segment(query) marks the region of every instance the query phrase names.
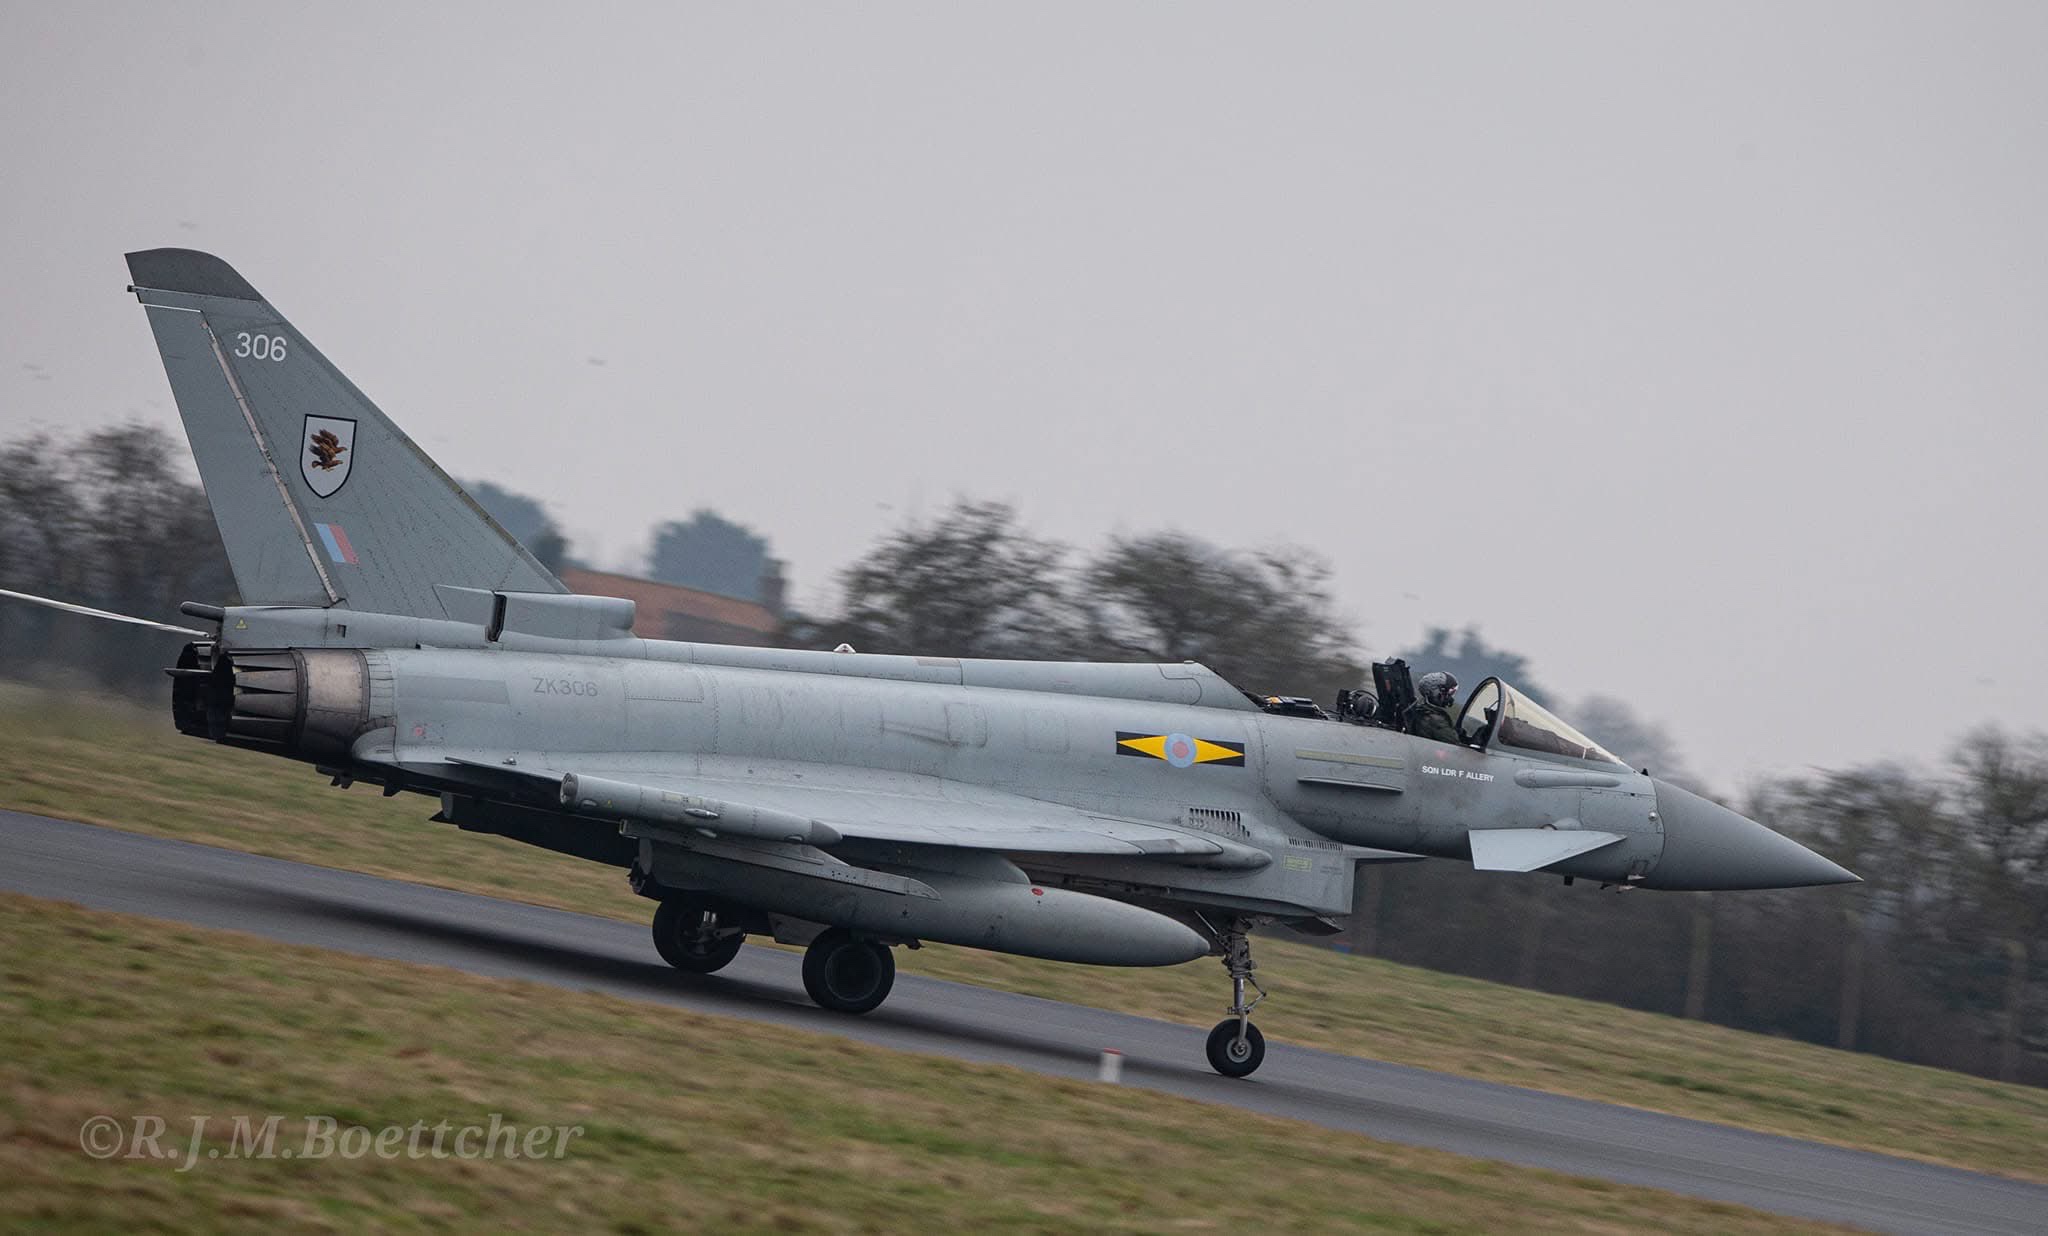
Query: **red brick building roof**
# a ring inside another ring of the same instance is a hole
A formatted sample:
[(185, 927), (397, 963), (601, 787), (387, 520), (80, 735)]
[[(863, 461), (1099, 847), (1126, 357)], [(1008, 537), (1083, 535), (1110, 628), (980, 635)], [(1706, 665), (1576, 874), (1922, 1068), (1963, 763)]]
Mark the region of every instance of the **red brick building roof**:
[(575, 568), (564, 568), (558, 576), (574, 593), (625, 598), (636, 602), (634, 634), (646, 638), (771, 647), (780, 625), (776, 617), (761, 604), (652, 580)]

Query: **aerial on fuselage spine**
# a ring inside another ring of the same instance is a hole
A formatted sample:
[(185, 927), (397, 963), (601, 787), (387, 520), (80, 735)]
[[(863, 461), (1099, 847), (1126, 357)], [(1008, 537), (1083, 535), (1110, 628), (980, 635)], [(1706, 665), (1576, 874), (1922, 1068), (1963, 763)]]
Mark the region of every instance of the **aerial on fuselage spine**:
[(705, 974), (726, 965), (751, 933), (805, 945), (804, 986), (820, 1005), (853, 1013), (880, 1005), (894, 978), (893, 947), (933, 940), (1089, 964), (1167, 965), (1216, 954), (1232, 982), (1229, 1013), (1208, 1036), (1211, 1065), (1239, 1077), (1263, 1061), (1250, 933), (1267, 922), (1329, 932), (1349, 912), (1358, 864), (1436, 857), (1628, 888), (1786, 888), (1855, 879), (1824, 858), (1744, 817), (1631, 769), (1508, 685), (1489, 678), (1426, 733), (1402, 718), (1406, 666), (1382, 664), (1372, 691), (1344, 692), (1331, 715), (1302, 697), (1249, 696), (1201, 665), (984, 661), (679, 643), (634, 637), (632, 601), (570, 594), (224, 261), (183, 249), (130, 254), (133, 290), (146, 309), (245, 604), (187, 603), (185, 613), (217, 628), (186, 646), (172, 672), (173, 717), (183, 732), (308, 763), (343, 786), (361, 781), (438, 798), (437, 819), (625, 869), (635, 890), (655, 901), (655, 948), (675, 968)]

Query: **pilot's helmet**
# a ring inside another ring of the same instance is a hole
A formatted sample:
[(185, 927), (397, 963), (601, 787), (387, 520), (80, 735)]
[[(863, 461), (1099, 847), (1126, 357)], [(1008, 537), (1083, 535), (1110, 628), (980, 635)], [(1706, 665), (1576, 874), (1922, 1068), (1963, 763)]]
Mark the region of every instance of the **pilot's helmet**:
[(1452, 674), (1438, 671), (1423, 675), (1417, 682), (1419, 696), (1426, 703), (1437, 707), (1448, 708), (1454, 703), (1458, 682)]

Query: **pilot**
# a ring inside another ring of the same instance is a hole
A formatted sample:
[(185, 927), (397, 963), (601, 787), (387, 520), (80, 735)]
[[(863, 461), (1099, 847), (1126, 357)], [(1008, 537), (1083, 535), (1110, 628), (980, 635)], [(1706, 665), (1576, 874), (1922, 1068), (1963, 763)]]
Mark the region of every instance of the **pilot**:
[(1458, 684), (1454, 676), (1446, 672), (1437, 671), (1423, 675), (1416, 683), (1418, 699), (1407, 711), (1407, 727), (1410, 734), (1435, 741), (1457, 743), (1462, 741), (1450, 710), (1455, 701)]
[(1360, 725), (1372, 725), (1378, 710), (1378, 700), (1370, 689), (1361, 687), (1356, 689), (1340, 689), (1337, 696), (1336, 712), (1338, 719)]

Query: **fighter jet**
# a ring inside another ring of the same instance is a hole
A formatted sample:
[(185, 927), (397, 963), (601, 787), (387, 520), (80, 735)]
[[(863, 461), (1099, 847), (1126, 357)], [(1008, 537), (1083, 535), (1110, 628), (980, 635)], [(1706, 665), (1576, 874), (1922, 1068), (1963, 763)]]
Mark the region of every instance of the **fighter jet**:
[(1377, 666), (1375, 692), (1347, 693), (1337, 716), (1304, 699), (1251, 695), (1200, 664), (1051, 663), (737, 647), (636, 638), (631, 600), (571, 594), (227, 263), (203, 252), (163, 248), (128, 255), (133, 292), (145, 308), (244, 603), (182, 607), (203, 624), (170, 671), (173, 720), (184, 734), (291, 759), (333, 779), (437, 798), (436, 820), (621, 868), (653, 908), (654, 949), (677, 970), (706, 975), (730, 963), (749, 935), (806, 946), (802, 982), (819, 1006), (857, 1015), (878, 1007), (892, 988), (895, 949), (933, 941), (1084, 964), (1155, 967), (1220, 956), (1232, 1001), (1207, 1042), (1217, 1072), (1242, 1078), (1264, 1060), (1251, 932), (1273, 922), (1328, 933), (1349, 913), (1359, 865), (1435, 858), (1629, 889), (1766, 889), (1854, 882), (1851, 872), (1736, 812), (1635, 770), (1507, 683), (1488, 678), (1464, 701), (1453, 739), (1404, 733), (1406, 666)]

